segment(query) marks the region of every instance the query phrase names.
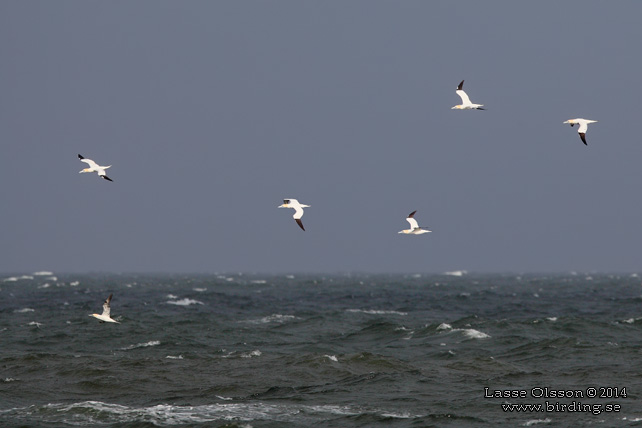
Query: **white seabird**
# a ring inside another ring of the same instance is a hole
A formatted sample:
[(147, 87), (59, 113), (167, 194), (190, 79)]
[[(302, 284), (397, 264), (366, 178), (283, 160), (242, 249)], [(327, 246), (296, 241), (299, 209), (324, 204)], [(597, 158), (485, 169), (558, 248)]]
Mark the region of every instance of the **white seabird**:
[(450, 109), (472, 109), (485, 110), (482, 104), (475, 104), (471, 102), (466, 92), (462, 89), (463, 87), (464, 79), (460, 83), (457, 88), (456, 93), (462, 99), (462, 104), (454, 106)]
[(412, 211), (414, 212), (410, 213), (406, 219), (409, 223), (411, 227), (410, 229), (405, 229), (401, 231), (397, 232), (400, 234), (415, 234), (417, 235), (426, 233), (430, 233), (432, 231), (419, 227), (418, 223), (414, 218), (414, 214), (418, 211)]
[(112, 298), (112, 294), (109, 295), (109, 296), (103, 304), (103, 311), (100, 315), (95, 313), (88, 315), (94, 317), (98, 319), (103, 322), (107, 322), (118, 323), (120, 322), (116, 321), (110, 317), (110, 303)]
[(305, 230), (303, 225), (301, 219), (304, 213), (303, 208), (306, 207), (311, 207), (308, 205), (300, 204), (297, 199), (283, 199), (284, 203), (277, 208), (293, 208), (295, 211), (293, 217), (302, 230), (306, 231)]
[(97, 172), (100, 177), (104, 179), (110, 181), (114, 181), (106, 176), (105, 170), (111, 167), (111, 165), (107, 166), (101, 166), (94, 162), (93, 160), (84, 158), (82, 155), (78, 154), (78, 158), (83, 162), (87, 163), (90, 166), (78, 172), (81, 173), (86, 173)]
[(581, 118), (577, 118), (575, 119), (571, 119), (564, 122), (562, 123), (568, 123), (572, 128), (575, 124), (579, 125), (578, 133), (582, 141), (586, 146), (587, 144), (585, 137), (588, 128), (588, 124), (598, 122), (594, 120), (589, 120)]

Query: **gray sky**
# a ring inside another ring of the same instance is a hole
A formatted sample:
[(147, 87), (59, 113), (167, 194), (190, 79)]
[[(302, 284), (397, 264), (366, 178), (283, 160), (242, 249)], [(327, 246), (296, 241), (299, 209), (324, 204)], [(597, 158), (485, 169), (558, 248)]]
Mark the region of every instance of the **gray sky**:
[[(641, 144), (638, 134), (642, 35), (642, 2), (568, 1), (564, 2), (394, 1), (31, 1), (0, 1), (0, 194), (2, 198), (0, 237), (0, 273), (46, 269), (62, 272), (112, 271), (117, 272), (440, 272), (457, 269), (476, 271), (638, 271), (642, 239)], [(454, 90), (462, 78), (473, 102), (485, 104), (487, 111), (456, 111), (449, 108), (460, 102)], [(78, 153), (108, 166), (113, 183), (79, 172), (85, 166), (76, 157)], [(307, 204), (302, 232), (292, 218), (293, 210), (276, 209), (289, 196)], [(588, 127), (588, 148), (564, 121), (577, 116), (600, 121)], [(422, 236), (398, 236), (413, 209), (420, 224), (434, 231)]]

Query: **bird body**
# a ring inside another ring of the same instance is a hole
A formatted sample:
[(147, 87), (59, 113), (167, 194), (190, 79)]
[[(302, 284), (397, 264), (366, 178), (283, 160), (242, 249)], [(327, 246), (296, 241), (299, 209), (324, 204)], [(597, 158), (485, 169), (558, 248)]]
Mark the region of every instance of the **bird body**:
[(400, 234), (409, 234), (418, 235), (428, 233), (432, 231), (419, 227), (418, 223), (414, 218), (414, 214), (418, 211), (412, 211), (406, 219), (409, 223), (411, 227), (410, 229), (405, 229), (398, 232)]
[(109, 296), (103, 304), (103, 310), (102, 314), (91, 314), (88, 316), (92, 316), (98, 319), (103, 322), (120, 323), (117, 321), (113, 320), (110, 316), (110, 303), (113, 295), (111, 293)]
[(301, 219), (304, 213), (303, 207), (310, 207), (309, 205), (301, 204), (295, 199), (289, 198), (291, 199), (283, 199), (284, 203), (277, 208), (293, 208), (295, 211), (293, 217), (301, 229), (305, 231)]
[(593, 120), (589, 120), (581, 118), (574, 119), (570, 119), (562, 123), (568, 123), (572, 127), (579, 124), (578, 133), (583, 143), (587, 146), (585, 135), (587, 131), (589, 123), (594, 123), (598, 121)]
[(114, 181), (108, 177), (105, 172), (106, 169), (111, 167), (111, 165), (107, 166), (101, 166), (97, 164), (97, 163), (90, 159), (84, 158), (82, 155), (78, 154), (78, 158), (83, 162), (90, 166), (78, 172), (81, 173), (86, 173), (97, 172), (100, 177), (104, 179), (110, 181)]
[(472, 109), (485, 110), (482, 104), (476, 104), (471, 102), (469, 97), (466, 92), (462, 89), (463, 87), (464, 79), (460, 83), (457, 88), (456, 93), (462, 100), (462, 104), (454, 106), (450, 109), (461, 109), (459, 110), (468, 109)]

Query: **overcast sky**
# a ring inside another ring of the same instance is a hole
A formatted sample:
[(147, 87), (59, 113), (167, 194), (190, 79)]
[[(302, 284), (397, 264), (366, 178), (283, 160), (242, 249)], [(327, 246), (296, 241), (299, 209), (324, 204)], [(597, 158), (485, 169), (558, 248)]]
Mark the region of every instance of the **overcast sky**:
[[(559, 2), (473, 1), (36, 1), (0, 0), (0, 272), (51, 270), (58, 272), (440, 272), (459, 269), (488, 272), (614, 271), (642, 271), (642, 144), (639, 134), (642, 63), (642, 1), (563, 1)], [(461, 79), (473, 102), (485, 104), (487, 111), (451, 111), (460, 101), (454, 91)], [(79, 153), (106, 166), (113, 183), (80, 171)], [(285, 197), (310, 205), (303, 218), (305, 233), (292, 220), (293, 210), (277, 209)], [(576, 116), (600, 121), (590, 126), (585, 147), (574, 129), (561, 122)], [(396, 234), (409, 226), (404, 218), (415, 209), (418, 223), (434, 232), (417, 237)]]

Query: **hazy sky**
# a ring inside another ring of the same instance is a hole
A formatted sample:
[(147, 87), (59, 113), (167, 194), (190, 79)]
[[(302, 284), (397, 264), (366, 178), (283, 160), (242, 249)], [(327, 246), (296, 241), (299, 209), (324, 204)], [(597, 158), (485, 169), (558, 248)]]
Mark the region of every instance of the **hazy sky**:
[[(4, 0), (0, 2), (0, 219), (0, 272), (51, 270), (58, 272), (439, 272), (458, 269), (487, 272), (584, 271), (642, 271), (642, 144), (639, 134), (642, 63), (642, 1), (485, 2), (475, 1), (47, 1)], [(485, 104), (487, 111), (458, 111), (449, 109), (460, 101), (454, 91), (462, 78), (473, 102)], [(112, 184), (94, 174), (77, 174), (85, 165), (76, 158), (78, 153), (108, 166)], [(285, 197), (307, 203), (302, 232), (292, 218), (293, 210), (277, 209)], [(576, 116), (600, 121), (590, 126), (585, 148), (574, 129), (561, 122)], [(398, 235), (408, 225), (404, 218), (415, 209), (418, 223), (434, 233), (418, 236)]]

